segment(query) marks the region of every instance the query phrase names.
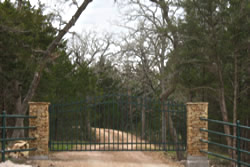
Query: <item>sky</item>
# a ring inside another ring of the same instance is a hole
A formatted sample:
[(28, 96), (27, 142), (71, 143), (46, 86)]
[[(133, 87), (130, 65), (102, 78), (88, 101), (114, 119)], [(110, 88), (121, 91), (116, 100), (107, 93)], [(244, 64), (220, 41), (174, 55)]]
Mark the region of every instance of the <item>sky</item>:
[[(119, 19), (120, 14), (118, 6), (114, 2), (114, 0), (93, 0), (87, 7), (80, 17), (75, 25), (70, 31), (74, 31), (80, 33), (88, 31), (107, 32), (119, 31), (120, 28), (116, 25), (115, 24)], [(64, 0), (41, 0), (41, 2), (45, 4), (47, 9), (47, 11), (46, 12), (54, 10), (59, 10), (64, 20), (68, 21), (76, 11), (76, 7), (72, 5), (70, 7), (69, 2), (73, 2), (70, 0), (68, 3), (62, 3), (66, 1)], [(39, 0), (31, 0), (31, 5), (36, 5), (38, 1)], [(83, 0), (78, 0), (79, 4), (83, 2)]]

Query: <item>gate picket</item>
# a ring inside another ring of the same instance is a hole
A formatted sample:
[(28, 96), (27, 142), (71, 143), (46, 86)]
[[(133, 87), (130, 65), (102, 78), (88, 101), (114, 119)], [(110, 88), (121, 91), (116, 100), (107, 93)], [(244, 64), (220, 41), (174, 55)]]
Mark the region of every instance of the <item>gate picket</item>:
[(186, 151), (186, 105), (172, 101), (167, 101), (163, 103), (159, 100), (147, 97), (138, 97), (130, 95), (106, 95), (104, 96), (99, 96), (87, 97), (85, 101), (70, 103), (56, 104), (52, 104), (49, 109), (50, 119), (50, 138), (49, 145), (50, 151)]

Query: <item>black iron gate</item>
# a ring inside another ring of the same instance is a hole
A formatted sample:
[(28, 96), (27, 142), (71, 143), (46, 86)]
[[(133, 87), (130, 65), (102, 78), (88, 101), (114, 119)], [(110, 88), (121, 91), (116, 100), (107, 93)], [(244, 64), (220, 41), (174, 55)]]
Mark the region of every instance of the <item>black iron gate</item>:
[(72, 103), (54, 104), (50, 106), (50, 138), (49, 147), (51, 151), (134, 151), (158, 151), (162, 150), (167, 151), (186, 151), (186, 109), (184, 104), (171, 101), (163, 102), (152, 98), (140, 97), (125, 95), (107, 95), (105, 96), (101, 96), (87, 97), (86, 100)]

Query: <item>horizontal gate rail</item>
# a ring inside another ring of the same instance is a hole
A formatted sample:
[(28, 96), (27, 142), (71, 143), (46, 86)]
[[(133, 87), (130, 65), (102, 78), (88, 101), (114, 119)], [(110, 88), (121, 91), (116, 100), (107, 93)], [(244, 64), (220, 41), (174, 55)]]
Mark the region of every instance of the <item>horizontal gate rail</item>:
[(3, 139), (1, 138), (0, 140), (1, 142), (5, 140), (6, 141), (12, 141), (25, 140), (34, 140), (37, 138), (7, 138)]
[(32, 126), (28, 127), (30, 126), (26, 127), (13, 127), (9, 126), (11, 127), (7, 126), (5, 127), (0, 127), (0, 129), (35, 129), (36, 127), (37, 126)]
[(250, 151), (248, 150), (241, 149), (241, 145), (240, 147), (241, 141), (250, 142), (250, 139), (246, 138), (241, 136), (241, 132), (240, 134), (242, 128), (249, 130), (250, 130), (250, 127), (242, 125), (240, 125), (240, 121), (238, 120), (236, 124), (233, 124), (233, 123), (216, 120), (203, 118), (201, 117), (200, 119), (204, 121), (206, 121), (219, 124), (224, 126), (225, 125), (229, 126), (236, 127), (237, 131), (237, 132), (236, 136), (215, 131), (201, 128), (200, 131), (221, 136), (229, 137), (235, 139), (236, 139), (236, 147), (229, 146), (224, 144), (217, 143), (212, 141), (201, 139), (200, 140), (201, 142), (211, 144), (219, 147), (233, 150), (237, 152), (237, 159), (235, 159), (221, 155), (217, 153), (201, 150), (200, 151), (209, 155), (210, 155), (227, 160), (238, 164), (237, 165), (238, 167), (242, 167), (240, 166), (242, 165), (250, 167), (250, 163), (242, 161), (241, 158), (241, 153), (248, 154), (250, 155)]
[(14, 152), (34, 151), (38, 148), (19, 149), (6, 150), (5, 146), (7, 141), (27, 140), (34, 140), (37, 138), (29, 138), (31, 137), (23, 138), (7, 138), (6, 134), (6, 130), (9, 129), (33, 129), (37, 127), (33, 126), (28, 126), (18, 127), (10, 126), (6, 126), (6, 118), (19, 118), (30, 119), (37, 118), (33, 116), (19, 115), (9, 115), (4, 111), (3, 110), (3, 114), (0, 115), (0, 118), (2, 118), (2, 127), (0, 127), (0, 128), (2, 131), (2, 138), (0, 138), (1, 146), (2, 147), (0, 151), (1, 151), (2, 159), (3, 163), (4, 162), (6, 158), (5, 157), (5, 153)]
[(7, 115), (1, 115), (0, 113), (0, 117), (11, 118), (38, 118), (36, 116), (32, 116), (20, 115), (11, 115), (5, 114)]

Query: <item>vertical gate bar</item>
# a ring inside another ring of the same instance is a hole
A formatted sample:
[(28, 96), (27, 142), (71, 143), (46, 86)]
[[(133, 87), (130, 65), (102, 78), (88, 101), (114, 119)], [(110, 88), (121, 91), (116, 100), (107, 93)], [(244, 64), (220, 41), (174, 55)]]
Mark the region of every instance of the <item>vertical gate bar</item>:
[[(133, 147), (134, 142), (133, 137), (134, 132), (133, 131), (133, 121), (130, 126), (131, 132), (131, 150), (134, 150)], [(128, 94), (126, 98), (127, 99), (126, 103), (127, 101), (127, 106), (126, 104), (127, 107), (127, 111), (129, 115), (130, 108), (131, 103), (130, 102), (129, 98), (130, 98)], [(128, 116), (132, 117), (131, 116), (131, 115)], [(128, 118), (130, 119), (132, 118)]]
[[(99, 150), (98, 148), (99, 152), (101, 149), (101, 144), (102, 146), (101, 142), (102, 143), (101, 139), (102, 141), (101, 134), (101, 126), (102, 128), (101, 123), (101, 104), (96, 107), (97, 104), (95, 104), (95, 105), (96, 110), (94, 111), (98, 113), (99, 125)], [(98, 98), (97, 96), (97, 100), (98, 102)]]
[(185, 138), (186, 134), (185, 132), (186, 126), (185, 128), (186, 123), (185, 125), (186, 121), (185, 123), (186, 119), (185, 114), (185, 106), (186, 105), (182, 104), (182, 116), (183, 120), (182, 127), (183, 131), (182, 142), (182, 150), (185, 151), (186, 150), (185, 147), (185, 142), (186, 136)]
[[(159, 133), (156, 135), (158, 135), (158, 139), (156, 143), (157, 144), (157, 148), (156, 151), (158, 151), (160, 146), (160, 144), (162, 141), (162, 133), (159, 129)], [(159, 101), (160, 105), (159, 106), (160, 117), (159, 120), (160, 118), (159, 123), (160, 126), (159, 127), (163, 126), (162, 125), (162, 121), (161, 123), (162, 119), (161, 121), (162, 117), (162, 111), (163, 113), (162, 108), (162, 101)]]
[[(138, 138), (137, 133), (137, 128), (138, 130), (137, 125), (138, 127), (137, 122), (137, 117), (135, 113), (136, 119), (136, 127), (135, 125), (136, 130), (136, 150), (138, 150), (137, 147), (138, 142), (137, 141), (138, 141), (137, 138)], [(135, 106), (137, 106), (136, 103), (138, 102), (135, 102)], [(133, 102), (133, 98), (132, 96), (132, 100)], [(131, 111), (131, 113), (132, 113), (132, 112)]]
[[(175, 103), (172, 99), (171, 104), (171, 106), (172, 108), (170, 112), (170, 118), (172, 121), (172, 125), (174, 128), (173, 120), (173, 116), (172, 118), (173, 114), (173, 113), (175, 109)], [(176, 145), (174, 137), (174, 136), (172, 133), (173, 139), (173, 151), (176, 150)]]
[(187, 115), (186, 106), (187, 105), (183, 104), (184, 118), (184, 141), (183, 139), (185, 150), (186, 152), (187, 146), (187, 129), (186, 131), (187, 127), (186, 129), (187, 125)]
[[(75, 151), (77, 151), (77, 138), (78, 138), (78, 134), (77, 134), (77, 113), (78, 111), (77, 111), (77, 106), (75, 106), (76, 108), (75, 108), (75, 111), (74, 110), (75, 114), (73, 114), (75, 116), (75, 144), (74, 144), (75, 146), (73, 146), (73, 149), (75, 149)], [(73, 106), (74, 107), (74, 106)]]
[(236, 126), (237, 130), (237, 166), (240, 167), (241, 167), (241, 162), (240, 164), (241, 158), (240, 143), (240, 134), (241, 136), (240, 131), (240, 120), (237, 120)]
[[(121, 113), (122, 121), (121, 125), (122, 137), (122, 152), (124, 149), (124, 114), (122, 108), (122, 101), (120, 98), (120, 104), (121, 102), (120, 107), (121, 108), (119, 108)], [(122, 99), (122, 96), (121, 97)]]
[[(157, 110), (157, 108), (154, 108), (155, 106), (153, 102), (153, 99), (150, 98), (148, 101), (149, 101), (148, 104), (150, 101), (150, 105), (149, 103), (148, 106), (149, 108), (150, 106), (153, 107), (148, 109), (151, 110), (153, 110), (149, 112), (149, 118), (150, 124), (149, 122), (150, 126), (149, 136), (150, 144), (150, 152), (152, 149), (152, 145), (151, 147), (152, 143), (152, 140), (155, 138), (151, 135), (154, 135), (153, 131), (154, 133), (154, 130), (152, 124), (153, 121), (154, 111), (153, 109), (155, 109), (156, 112)], [(155, 149), (155, 148), (154, 144), (153, 147), (154, 145), (153, 150)]]
[(75, 134), (76, 132), (75, 137), (75, 146), (74, 147), (77, 152), (78, 149), (77, 143), (78, 139), (78, 135), (77, 131), (78, 127), (77, 124), (78, 120), (77, 117), (78, 119), (77, 115), (79, 108), (78, 110), (76, 103), (75, 106), (76, 104), (75, 108), (76, 106), (75, 111), (75, 115), (74, 113), (75, 117)]
[(56, 151), (57, 151), (58, 145), (58, 121), (57, 114), (58, 116), (57, 110), (58, 106), (55, 106), (54, 111), (55, 115), (54, 113), (55, 118), (55, 122), (54, 127), (55, 125), (54, 139), (53, 150)]
[(148, 142), (146, 139), (147, 139), (147, 135), (146, 135), (148, 131), (147, 130), (148, 127), (147, 124), (148, 126), (147, 122), (146, 109), (145, 104), (146, 106), (146, 98), (144, 95), (143, 100), (143, 106), (145, 111), (144, 115), (145, 113), (145, 121), (144, 125), (145, 123), (144, 128), (145, 128), (144, 132), (144, 136), (145, 150), (147, 150), (147, 146)]
[(51, 131), (52, 127), (51, 129), (52, 124), (52, 120), (51, 116), (52, 118), (51, 109), (52, 105), (50, 103), (49, 110), (49, 126), (50, 124), (49, 131), (49, 151), (51, 151)]
[[(177, 127), (174, 126), (174, 122), (173, 119), (176, 108), (176, 104), (174, 100), (173, 103), (173, 109), (171, 111), (171, 117), (173, 125), (173, 129), (174, 128), (176, 129), (176, 133), (177, 135)], [(177, 143), (176, 143), (174, 135), (173, 134), (174, 145), (174, 149), (177, 150)]]
[[(160, 137), (162, 139), (162, 133), (159, 132), (159, 143), (158, 142), (159, 146), (158, 151), (162, 150), (161, 149), (161, 146), (162, 140), (160, 140)], [(161, 103), (160, 107), (161, 105), (161, 113), (165, 111), (163, 110), (162, 109), (163, 101), (159, 102)], [(160, 120), (159, 123), (161, 124)], [(162, 129), (161, 128), (161, 130), (162, 130)], [(160, 136), (160, 134), (161, 134), (161, 135)]]
[[(63, 148), (64, 140), (64, 132), (61, 127), (63, 127), (65, 121), (66, 122), (70, 122), (70, 124), (65, 123), (67, 127), (65, 131), (66, 131), (66, 135), (68, 133), (72, 134), (70, 135), (71, 139), (71, 148), (70, 150), (74, 149), (73, 148), (75, 136), (74, 135), (74, 130), (72, 124), (73, 126), (75, 121), (74, 118), (74, 110), (70, 107), (72, 106), (72, 102), (70, 103), (65, 104), (61, 104), (64, 108), (64, 110), (65, 114), (69, 114), (69, 118), (67, 116), (66, 119), (63, 115), (63, 113), (60, 114), (61, 119), (62, 119), (59, 128), (60, 126), (60, 136), (59, 134), (60, 138), (60, 145), (59, 147), (60, 151), (64, 151), (64, 146)], [(71, 119), (70, 121), (69, 119), (70, 117)], [(63, 102), (66, 103), (66, 101)]]
[(113, 115), (113, 122), (112, 120), (113, 124), (113, 150), (115, 150), (114, 140), (114, 136), (115, 122), (115, 108), (114, 95), (112, 95), (112, 99), (113, 109), (112, 113)]
[[(75, 138), (74, 133), (74, 129), (73, 131), (72, 126), (71, 124), (67, 126), (70, 126), (66, 129), (67, 133), (71, 133), (71, 146), (70, 150), (73, 151), (74, 139)], [(66, 107), (66, 106), (70, 106), (73, 105), (69, 103), (69, 104), (64, 105), (64, 107), (65, 113), (69, 113), (71, 115), (69, 115), (72, 120), (71, 119), (70, 123), (74, 124), (74, 116), (73, 109), (69, 107), (68, 111)], [(61, 145), (61, 148), (63, 148), (63, 145), (61, 141), (63, 141), (63, 135), (59, 136), (61, 137), (60, 141)], [(70, 120), (66, 120), (66, 121), (62, 119), (61, 124), (62, 125), (58, 127), (63, 127), (63, 122), (65, 122)], [(60, 134), (62, 134), (63, 131), (61, 130)]]
[(110, 121), (109, 123), (110, 119), (111, 118), (109, 118), (111, 114), (110, 113), (110, 104), (109, 100), (111, 99), (108, 99), (108, 115), (107, 113), (108, 117), (107, 119), (109, 120), (107, 120), (108, 124), (107, 126), (108, 128), (108, 149), (110, 152)]
[(6, 116), (5, 118), (6, 113), (7, 112), (3, 111), (2, 124), (3, 129), (2, 130), (2, 162), (5, 162), (5, 136), (6, 138), (5, 133), (6, 128), (5, 130), (6, 124)]
[[(71, 137), (71, 141), (70, 145), (71, 143), (70, 149), (72, 152), (74, 141), (74, 130), (72, 128), (72, 124), (71, 124), (74, 120), (74, 116), (73, 109), (70, 106), (69, 108), (68, 110), (66, 107), (67, 106), (69, 106), (73, 105), (69, 103), (67, 104), (61, 104), (64, 108), (65, 114), (70, 114), (67, 116), (70, 116), (68, 117), (72, 119), (70, 120), (68, 119), (64, 120), (65, 118), (62, 116), (61, 116), (62, 120), (61, 122), (61, 126), (58, 127), (63, 127), (63, 122), (71, 121), (70, 122), (70, 124), (66, 124), (66, 126), (68, 126), (65, 131), (67, 132), (65, 133), (71, 133), (70, 137), (69, 138)], [(58, 135), (60, 136), (60, 141), (61, 145), (60, 150), (63, 150), (63, 138), (64, 140), (63, 135), (63, 131), (61, 129), (60, 134), (62, 134), (62, 135)], [(64, 113), (60, 114), (62, 115), (62, 114)]]
[(75, 126), (74, 125), (75, 129), (72, 131), (75, 131), (74, 137), (74, 141), (73, 150), (76, 151), (77, 151), (76, 140), (77, 142), (77, 129), (76, 131), (77, 127), (76, 129), (77, 121), (76, 117), (77, 119), (76, 113), (77, 115), (77, 107), (75, 106), (73, 106), (74, 110), (73, 108), (73, 113), (72, 113), (75, 118), (74, 117), (75, 121), (74, 120), (75, 124), (74, 122)]
[(116, 138), (117, 141), (114, 140), (114, 143), (116, 143), (116, 147), (118, 147), (115, 149), (120, 150), (120, 145), (119, 147), (120, 142), (119, 138), (120, 140), (120, 137), (119, 124), (121, 120), (120, 121), (121, 117), (120, 119), (120, 114), (118, 110), (119, 106), (119, 102), (117, 98), (119, 98), (118, 94), (117, 96), (116, 94), (116, 100), (115, 98), (116, 103), (117, 107), (116, 105), (115, 114), (115, 118), (117, 119), (116, 124), (116, 130), (118, 134), (117, 135), (117, 140)]
[[(63, 147), (64, 149), (63, 145), (64, 137), (64, 132), (61, 127), (63, 127), (63, 125), (64, 121), (65, 121), (63, 117), (61, 115), (61, 119), (62, 119), (60, 123), (60, 127), (59, 125), (60, 129), (60, 135), (61, 133), (60, 138), (60, 144), (59, 149), (60, 151), (64, 151)], [(69, 105), (64, 105), (66, 113), (67, 111), (67, 107), (65, 107)], [(74, 142), (74, 140), (72, 140), (72, 145)]]
[[(52, 125), (53, 129), (51, 129), (51, 140), (54, 140), (52, 141), (51, 142), (51, 150), (54, 151), (55, 142), (55, 138), (56, 128), (55, 129), (56, 125), (55, 127), (56, 120), (55, 113), (55, 105), (53, 105), (53, 110), (52, 108), (51, 114), (52, 116), (50, 117), (54, 119), (50, 120), (53, 122), (53, 127)], [(54, 130), (53, 132), (52, 134), (52, 130)]]
[(60, 142), (61, 138), (60, 133), (60, 118), (59, 120), (60, 116), (60, 113), (58, 112), (61, 106), (59, 107), (58, 105), (57, 112), (57, 132), (56, 136), (57, 140), (57, 146), (56, 150), (59, 151), (60, 151)]
[(83, 139), (82, 128), (83, 128), (82, 125), (83, 127), (82, 122), (82, 115), (83, 109), (82, 105), (84, 105), (84, 101), (81, 105), (80, 103), (80, 140), (81, 146), (80, 150), (83, 151), (82, 144), (83, 146)]
[(168, 136), (167, 134), (168, 138), (167, 150), (170, 151), (171, 149), (171, 144), (170, 146), (171, 141), (169, 140), (171, 140), (170, 133), (170, 129), (171, 131), (170, 126), (169, 120), (171, 119), (169, 119), (170, 115), (169, 110), (170, 112), (170, 108), (169, 101), (167, 101), (167, 112), (168, 126)]
[(57, 137), (56, 138), (57, 130), (57, 124), (56, 126), (57, 122), (57, 118), (56, 107), (54, 104), (53, 109), (53, 116), (55, 121), (53, 122), (55, 122), (54, 125), (54, 129), (53, 136), (54, 136), (53, 140), (54, 138), (53, 143), (53, 151), (55, 151), (55, 148), (57, 140), (56, 141)]
[[(95, 104), (94, 115), (94, 126), (95, 140), (95, 151), (96, 149), (97, 141), (97, 137), (96, 130), (97, 126), (96, 123), (97, 125), (96, 120), (96, 106)], [(95, 97), (94, 96), (94, 98), (95, 98)]]
[[(175, 102), (172, 100), (172, 109), (171, 109), (171, 114), (170, 117), (171, 117), (172, 123), (173, 125), (172, 125), (174, 129), (173, 115), (175, 110), (175, 106), (176, 106)], [(173, 140), (174, 140), (174, 150), (177, 150), (176, 145), (177, 143), (175, 142), (174, 135), (173, 135)], [(176, 131), (177, 132), (177, 130)], [(174, 133), (173, 133), (174, 134)]]
[[(177, 105), (175, 101), (173, 101), (173, 109), (171, 110), (171, 119), (172, 119), (172, 123), (173, 123), (173, 128), (175, 128), (176, 129), (176, 134), (177, 134), (177, 127), (174, 126), (173, 116), (174, 117), (175, 111), (176, 111), (176, 105)], [(174, 140), (174, 148), (175, 148), (175, 150), (177, 150), (177, 144), (175, 140), (175, 136), (173, 135), (173, 140)], [(173, 133), (173, 134), (175, 134)]]
[(78, 115), (77, 119), (78, 121), (77, 128), (78, 134), (77, 147), (77, 149), (79, 145), (79, 150), (81, 150), (80, 144), (81, 142), (81, 132), (80, 134), (81, 130), (81, 125), (80, 127), (81, 123), (80, 121), (81, 115), (81, 108), (80, 104), (82, 103), (79, 103), (78, 106)]
[[(66, 131), (66, 135), (68, 133), (73, 133), (70, 135), (74, 138), (72, 138), (72, 143), (71, 150), (73, 151), (75, 148), (74, 147), (76, 135), (75, 137), (75, 129), (72, 128), (75, 127), (71, 125), (76, 125), (75, 124), (76, 120), (75, 120), (74, 116), (75, 118), (74, 108), (72, 99), (68, 101), (72, 101), (71, 102), (70, 104), (66, 104), (66, 106), (64, 103), (65, 108), (65, 112), (70, 114), (70, 116), (71, 120), (70, 120), (67, 118), (66, 117), (66, 121), (64, 117), (62, 117), (61, 126), (59, 127), (63, 127), (64, 123), (65, 122), (70, 121), (70, 126), (67, 127), (65, 131)], [(64, 141), (65, 135), (64, 130), (61, 129), (61, 142), (60, 140), (61, 144), (61, 148), (60, 148), (63, 152), (64, 150)], [(70, 131), (69, 129), (70, 127)]]
[(148, 128), (149, 128), (148, 124), (148, 120), (147, 111), (146, 113), (147, 109), (146, 111), (147, 100), (146, 96), (143, 97), (144, 99), (143, 98), (144, 102), (143, 106), (144, 104), (145, 116), (145, 125), (144, 138), (145, 142), (144, 140), (145, 144), (145, 149), (148, 150)]
[[(128, 121), (129, 123), (128, 116), (128, 111), (125, 103), (127, 102), (125, 101), (126, 97), (124, 95), (125, 100), (124, 98), (123, 101), (123, 105), (125, 109), (124, 109), (126, 112), (127, 120), (126, 121), (126, 125), (127, 139), (127, 151), (129, 146), (128, 141), (128, 136), (129, 134), (128, 130), (129, 132), (128, 125)], [(132, 143), (131, 141), (130, 143)], [(132, 135), (132, 134), (131, 133), (131, 135)], [(131, 144), (130, 145), (131, 147)]]
[[(170, 107), (169, 116), (170, 114), (169, 119), (172, 120), (172, 115), (171, 111), (173, 110), (173, 102), (171, 99), (170, 103)], [(172, 151), (176, 150), (175, 149), (175, 145), (174, 138), (172, 134), (172, 132), (170, 132), (172, 140), (171, 144), (172, 142)]]
[[(173, 119), (172, 117), (173, 126), (176, 130), (176, 135), (178, 136), (178, 126), (178, 122), (176, 122), (176, 128), (174, 125), (174, 118), (178, 112), (178, 102), (175, 102), (174, 100), (174, 110), (173, 108), (172, 113)], [(175, 150), (179, 151), (178, 148), (178, 138), (177, 136), (177, 141), (175, 138), (174, 140), (176, 140), (175, 144)], [(174, 136), (173, 136), (174, 138), (176, 137)]]
[(179, 144), (179, 135), (180, 131), (179, 128), (179, 124), (178, 117), (180, 112), (179, 109), (179, 104), (177, 101), (176, 105), (177, 103), (177, 109), (173, 112), (175, 112), (176, 118), (177, 120), (173, 122), (176, 122), (176, 129), (177, 141), (177, 145), (176, 146), (178, 151), (180, 151)]
[(149, 126), (148, 125), (149, 133), (149, 139), (150, 147), (150, 151), (152, 151), (151, 148), (151, 131), (152, 125), (151, 127), (152, 118), (152, 114), (151, 116), (152, 112), (150, 107), (149, 109), (150, 104), (149, 106), (150, 100), (148, 97), (146, 103), (148, 105), (146, 105), (148, 112), (149, 110), (148, 114), (148, 118), (149, 124), (148, 122)]
[[(159, 132), (159, 141), (158, 146), (159, 144), (158, 151), (161, 149), (162, 137), (163, 137), (162, 134), (163, 136), (163, 131), (162, 122), (160, 123), (160, 122), (159, 120), (159, 124), (161, 124), (161, 128), (161, 132)], [(163, 112), (162, 105), (163, 105), (163, 101), (159, 102), (161, 103), (160, 107), (161, 105), (161, 114), (163, 114), (164, 110)], [(161, 118), (163, 118), (162, 115)], [(162, 121), (163, 121), (163, 119), (161, 120)]]
[[(59, 143), (57, 140), (58, 144), (57, 150), (60, 151), (62, 150), (60, 148), (62, 144), (61, 142), (62, 138), (62, 136), (61, 134), (60, 136), (61, 132), (60, 126), (61, 127), (59, 119), (61, 116), (59, 113), (57, 116), (59, 115), (59, 118), (57, 118), (58, 120), (58, 127), (57, 125), (58, 129), (58, 133), (59, 132), (57, 135), (58, 135)], [(61, 110), (57, 111), (60, 113), (59, 111)], [(61, 120), (61, 122), (62, 122), (62, 121)]]
[[(140, 103), (138, 107), (139, 107), (139, 111), (141, 111), (143, 110), (143, 99), (141, 98), (137, 99), (140, 100)], [(141, 152), (143, 150), (142, 147), (143, 133), (141, 129), (141, 136), (140, 134), (141, 138), (140, 136), (141, 140), (140, 138), (141, 142)], [(142, 118), (142, 113), (143, 112), (140, 112), (141, 116), (140, 118)], [(141, 127), (142, 125), (142, 119), (141, 120)]]
[(182, 103), (180, 103), (180, 112), (178, 112), (178, 121), (180, 121), (179, 124), (179, 131), (180, 135), (179, 144), (179, 149), (183, 151), (182, 143), (183, 135), (182, 131), (183, 133), (182, 128), (183, 130), (182, 126), (183, 122), (182, 121), (182, 116), (183, 110)]
[(55, 109), (55, 121), (56, 119), (55, 124), (55, 133), (54, 137), (55, 135), (55, 139), (54, 150), (57, 151), (58, 151), (58, 130), (59, 132), (58, 127), (58, 111), (59, 105), (57, 105)]
[(106, 118), (105, 120), (106, 113), (105, 115), (106, 109), (105, 111), (106, 107), (105, 101), (104, 99), (103, 106), (103, 111), (104, 109), (103, 114), (103, 118), (104, 118), (103, 122), (104, 136), (104, 152), (106, 149), (105, 144), (106, 146), (105, 139), (105, 132), (106, 120), (105, 122)]
[[(166, 129), (164, 130), (166, 130), (165, 133), (164, 149), (164, 151), (167, 151), (167, 131), (169, 127), (168, 128), (167, 122), (165, 122), (165, 123)], [(165, 116), (164, 117), (165, 121), (166, 121), (167, 121), (166, 117), (168, 113), (167, 102), (168, 101), (164, 102), (164, 111), (165, 115), (164, 113)]]
[[(51, 149), (51, 135), (50, 137), (51, 133), (51, 128), (49, 128), (49, 152)], [(51, 109), (51, 103), (49, 106), (49, 125), (51, 126), (52, 125), (51, 122), (51, 113), (50, 115)]]
[[(57, 135), (57, 149), (55, 150), (60, 151), (59, 147), (60, 148), (60, 142), (59, 142), (61, 138), (60, 135), (58, 135), (58, 134), (60, 134), (60, 128), (59, 129), (60, 125), (59, 125), (59, 118), (58, 117), (59, 114), (57, 114), (57, 134), (56, 135)], [(58, 109), (59, 107), (57, 108), (57, 113), (58, 113)], [(59, 141), (58, 140), (59, 139)], [(59, 126), (58, 125), (59, 125)]]
[[(120, 115), (120, 113), (118, 111), (119, 105), (119, 101), (118, 101), (116, 96), (115, 95), (116, 106), (115, 110), (117, 122), (116, 123), (116, 130), (117, 128), (116, 132), (118, 133), (117, 136), (117, 138), (113, 141), (117, 144), (116, 145), (118, 151), (120, 146), (119, 145), (119, 137), (120, 139), (119, 132), (119, 127), (120, 129), (119, 125), (119, 121), (121, 121), (120, 118), (121, 120)], [(115, 141), (116, 140), (118, 141)]]
[(92, 135), (91, 120), (91, 113), (92, 109), (96, 109), (94, 107), (96, 106), (96, 102), (95, 99), (96, 101), (95, 97), (93, 98), (94, 97), (90, 97), (90, 102), (92, 103), (93, 100), (93, 103), (91, 107), (91, 111), (90, 109), (89, 113), (88, 117), (89, 115), (88, 119), (90, 119), (88, 121), (89, 125), (88, 125), (90, 129), (88, 129), (88, 130), (90, 134), (90, 143), (89, 141), (90, 149), (91, 152), (92, 148)]
[(145, 112), (145, 124), (144, 129), (145, 127), (144, 135), (145, 149), (148, 150), (148, 140), (145, 139), (148, 139), (148, 135), (147, 137), (148, 131), (148, 118), (146, 112), (147, 114), (146, 110), (147, 111), (146, 107), (147, 101), (147, 99), (145, 95), (143, 98), (144, 104), (143, 102), (144, 107), (143, 105)]
[(84, 140), (86, 140), (85, 144), (83, 145), (85, 146), (84, 149), (86, 152), (87, 150), (86, 146), (87, 148), (88, 139), (88, 124), (87, 120), (88, 122), (88, 117), (89, 103), (90, 103), (88, 99), (86, 101), (86, 106), (83, 107), (83, 108), (85, 115), (85, 119), (84, 124), (85, 122), (84, 128), (85, 126)]

